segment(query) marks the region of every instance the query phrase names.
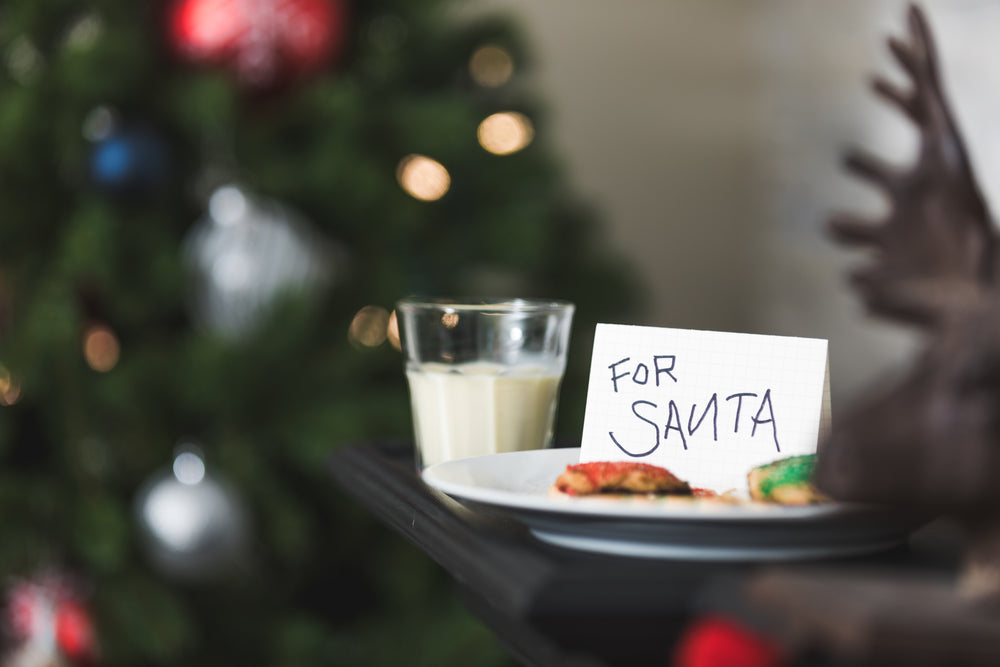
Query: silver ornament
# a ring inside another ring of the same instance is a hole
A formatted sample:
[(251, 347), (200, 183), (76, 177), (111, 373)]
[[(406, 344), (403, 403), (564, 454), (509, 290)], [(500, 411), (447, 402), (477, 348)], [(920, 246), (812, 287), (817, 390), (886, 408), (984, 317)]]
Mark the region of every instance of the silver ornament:
[(276, 202), (253, 196), (235, 185), (226, 185), (215, 190), (210, 197), (207, 215), (198, 222), (185, 240), (184, 256), (193, 276), (191, 305), (195, 319), (207, 329), (230, 339), (238, 339), (248, 334), (261, 319), (268, 307), (280, 293), (313, 290), (332, 284), (337, 262), (343, 259), (342, 252), (336, 245), (317, 236), (298, 213)]
[(248, 516), (245, 508), (234, 489), (207, 474), (202, 453), (195, 447), (186, 444), (176, 452), (172, 467), (151, 478), (140, 490), (135, 501), (135, 513), (152, 562), (162, 573), (179, 579), (202, 580), (239, 572), (248, 564), (250, 535)]

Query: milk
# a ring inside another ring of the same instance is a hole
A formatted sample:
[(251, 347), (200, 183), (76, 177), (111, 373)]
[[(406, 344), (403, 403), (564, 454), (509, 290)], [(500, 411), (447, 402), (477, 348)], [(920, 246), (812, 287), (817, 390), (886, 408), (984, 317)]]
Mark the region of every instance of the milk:
[(540, 366), (505, 367), (494, 363), (477, 362), (453, 365), (430, 363), (408, 367), (407, 373), (414, 419), (416, 442), (423, 467), (450, 459), (512, 451), (544, 448), (550, 444), (561, 376), (559, 371)]

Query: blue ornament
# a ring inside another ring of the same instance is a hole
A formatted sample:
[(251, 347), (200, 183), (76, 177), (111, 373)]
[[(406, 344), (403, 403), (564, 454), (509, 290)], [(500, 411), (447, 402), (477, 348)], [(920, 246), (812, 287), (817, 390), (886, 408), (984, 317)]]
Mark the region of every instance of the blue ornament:
[(164, 184), (168, 174), (168, 156), (165, 143), (159, 135), (149, 128), (141, 127), (127, 127), (112, 132), (97, 142), (93, 147), (90, 158), (91, 177), (101, 187), (118, 192), (149, 192)]

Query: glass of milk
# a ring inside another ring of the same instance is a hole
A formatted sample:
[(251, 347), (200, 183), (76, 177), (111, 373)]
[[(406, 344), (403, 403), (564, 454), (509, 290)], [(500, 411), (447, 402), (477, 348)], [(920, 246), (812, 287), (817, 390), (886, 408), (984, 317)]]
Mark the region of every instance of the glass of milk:
[(511, 451), (541, 449), (551, 446), (560, 383), (565, 369), (574, 305), (566, 301), (525, 299), (475, 299), (413, 298), (401, 299), (396, 310), (412, 405), (418, 470), (446, 460)]

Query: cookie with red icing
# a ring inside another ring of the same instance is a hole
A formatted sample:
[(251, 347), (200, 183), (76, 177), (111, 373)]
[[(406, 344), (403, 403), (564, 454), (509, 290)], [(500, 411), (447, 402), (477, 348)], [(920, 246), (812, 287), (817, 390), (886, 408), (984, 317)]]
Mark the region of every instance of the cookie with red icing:
[(688, 483), (678, 478), (667, 469), (649, 464), (637, 462), (615, 462), (601, 461), (569, 465), (557, 479), (555, 485), (559, 491), (571, 495), (587, 495), (603, 493), (646, 493), (684, 495), (691, 496), (692, 490)]

